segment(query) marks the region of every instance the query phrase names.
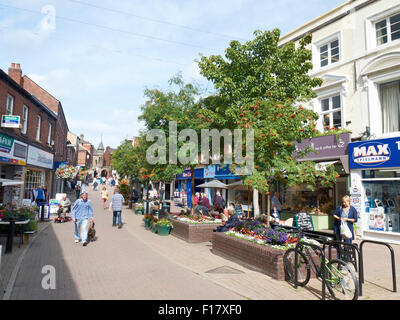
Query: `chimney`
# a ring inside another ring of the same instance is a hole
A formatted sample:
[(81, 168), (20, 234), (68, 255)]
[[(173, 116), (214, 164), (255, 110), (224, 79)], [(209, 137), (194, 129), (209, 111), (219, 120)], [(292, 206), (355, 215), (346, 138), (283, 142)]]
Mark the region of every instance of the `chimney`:
[(16, 82), (20, 85), (22, 86), (22, 71), (20, 67), (20, 64), (11, 63), (11, 67), (8, 70), (8, 75)]

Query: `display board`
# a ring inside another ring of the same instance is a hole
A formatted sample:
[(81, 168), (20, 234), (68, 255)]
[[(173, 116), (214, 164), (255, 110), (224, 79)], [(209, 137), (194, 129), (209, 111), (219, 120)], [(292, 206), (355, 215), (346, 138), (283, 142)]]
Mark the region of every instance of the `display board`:
[(309, 230), (313, 231), (314, 229), (314, 228), (311, 215), (305, 212), (303, 212), (296, 214), (294, 217), (294, 224), (297, 228), (301, 228), (304, 230)]

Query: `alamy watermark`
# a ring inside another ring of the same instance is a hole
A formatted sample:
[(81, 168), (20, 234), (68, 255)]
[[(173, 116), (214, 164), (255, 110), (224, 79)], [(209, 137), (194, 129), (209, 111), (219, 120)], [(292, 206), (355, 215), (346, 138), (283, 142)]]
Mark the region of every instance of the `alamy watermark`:
[(56, 270), (54, 266), (50, 265), (46, 265), (42, 267), (41, 273), (46, 275), (42, 278), (41, 284), (43, 289), (46, 290), (55, 290), (56, 288)]
[[(254, 163), (254, 129), (245, 130), (245, 142), (243, 139), (243, 130), (239, 129), (232, 130), (224, 129), (220, 131), (216, 129), (201, 129), (200, 138), (194, 129), (183, 129), (178, 133), (176, 121), (170, 121), (169, 125), (168, 140), (166, 133), (160, 129), (152, 129), (147, 132), (146, 139), (149, 142), (154, 142), (146, 151), (146, 159), (148, 163), (152, 165), (159, 164), (176, 164), (191, 165), (201, 164), (205, 165), (214, 164), (221, 164), (221, 138), (223, 138), (223, 164), (230, 164), (234, 163), (238, 165), (233, 168), (236, 175), (245, 175), (250, 174)], [(243, 154), (243, 144), (245, 147), (245, 157)], [(181, 145), (178, 151), (178, 141)], [(210, 141), (211, 143), (211, 154), (210, 151)]]

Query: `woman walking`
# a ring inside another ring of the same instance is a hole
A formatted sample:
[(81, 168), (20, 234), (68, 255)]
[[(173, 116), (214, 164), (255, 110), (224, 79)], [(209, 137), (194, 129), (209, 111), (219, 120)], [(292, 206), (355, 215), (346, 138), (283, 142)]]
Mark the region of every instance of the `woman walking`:
[(104, 185), (101, 192), (102, 203), (103, 209), (104, 211), (106, 208), (106, 203), (108, 199), (108, 192), (106, 187)]

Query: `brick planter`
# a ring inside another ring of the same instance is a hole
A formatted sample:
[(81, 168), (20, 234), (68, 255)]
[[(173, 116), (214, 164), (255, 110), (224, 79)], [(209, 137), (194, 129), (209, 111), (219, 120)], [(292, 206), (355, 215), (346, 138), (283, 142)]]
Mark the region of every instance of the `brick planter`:
[[(225, 258), (230, 259), (247, 267), (263, 273), (277, 280), (285, 281), (285, 275), (283, 263), (283, 256), (286, 251), (282, 250), (278, 250), (270, 247), (264, 246), (231, 236), (229, 236), (221, 232), (213, 232), (212, 247), (212, 252)], [(332, 253), (332, 259), (337, 255), (334, 249)], [(313, 270), (310, 277), (315, 278)], [(326, 255), (328, 258), (328, 251), (326, 248)]]
[(173, 224), (173, 229), (172, 227), (171, 235), (175, 236), (186, 241), (190, 243), (195, 243), (211, 241), (213, 236), (214, 230), (222, 224), (191, 224), (180, 221), (175, 220), (171, 220)]

